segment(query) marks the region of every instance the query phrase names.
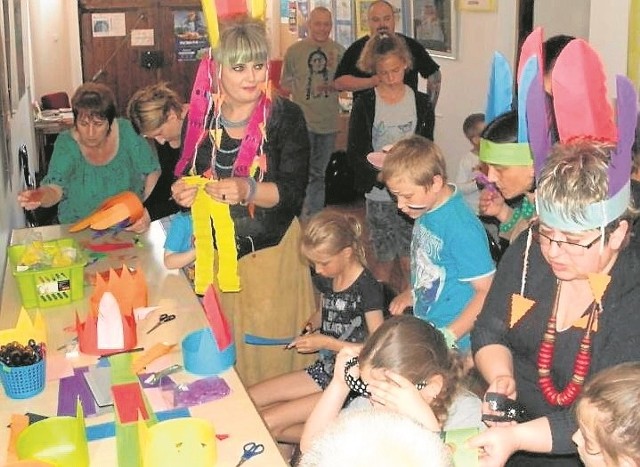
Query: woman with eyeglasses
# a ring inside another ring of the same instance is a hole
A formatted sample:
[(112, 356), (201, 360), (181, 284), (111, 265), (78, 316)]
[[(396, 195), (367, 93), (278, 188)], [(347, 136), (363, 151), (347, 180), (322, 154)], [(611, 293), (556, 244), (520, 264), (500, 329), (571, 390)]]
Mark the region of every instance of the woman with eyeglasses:
[(504, 413), (485, 407), (491, 428), (471, 441), (472, 445), (483, 449), (482, 465), (545, 466), (580, 466), (580, 461), (571, 437), (577, 427), (572, 407), (586, 380), (599, 371), (622, 362), (640, 360), (640, 275), (640, 248), (628, 242), (635, 215), (630, 203), (628, 166), (623, 162), (628, 156), (624, 144), (616, 146), (584, 138), (555, 146), (546, 164), (539, 175), (536, 196), (538, 219), (506, 252), (471, 336), (476, 366), (489, 385), (487, 393), (497, 393), (518, 401), (527, 412), (529, 421), (517, 425), (506, 416), (504, 422), (500, 421)]

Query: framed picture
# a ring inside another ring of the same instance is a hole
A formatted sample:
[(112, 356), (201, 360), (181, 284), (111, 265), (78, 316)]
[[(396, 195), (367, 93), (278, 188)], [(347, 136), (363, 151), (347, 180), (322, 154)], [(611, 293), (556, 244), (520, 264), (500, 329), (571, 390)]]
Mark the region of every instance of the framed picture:
[(411, 0), (412, 14), (412, 33), (414, 38), (427, 49), (433, 55), (448, 58), (455, 59), (457, 51), (457, 26), (455, 4), (455, 0)]
[(470, 11), (482, 11), (487, 12), (496, 11), (496, 0), (458, 0), (459, 4), (458, 5), (459, 10)]
[(355, 23), (356, 27), (356, 38), (359, 38), (369, 34), (368, 17), (368, 10), (370, 6), (375, 0), (356, 0), (356, 6), (355, 15), (356, 19)]

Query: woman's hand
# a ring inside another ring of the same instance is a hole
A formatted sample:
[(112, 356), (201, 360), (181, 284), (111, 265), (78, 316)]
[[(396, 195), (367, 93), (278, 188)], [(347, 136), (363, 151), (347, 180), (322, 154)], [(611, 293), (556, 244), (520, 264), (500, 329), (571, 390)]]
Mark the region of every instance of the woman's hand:
[(494, 427), (488, 429), (467, 441), (467, 446), (471, 448), (479, 448), (479, 458), (481, 467), (503, 467), (511, 455), (518, 450), (517, 438), (510, 427)]
[(143, 211), (143, 216), (134, 223), (126, 228), (125, 230), (134, 232), (140, 234), (145, 232), (149, 229), (151, 221), (149, 213), (146, 207)]
[(217, 182), (207, 183), (205, 187), (205, 192), (211, 196), (214, 200), (231, 205), (241, 204), (246, 202), (248, 198), (250, 190), (250, 185), (246, 178), (238, 177), (231, 177), (229, 178), (221, 179)]
[(193, 204), (195, 200), (198, 188), (197, 186), (188, 184), (182, 179), (178, 179), (171, 187), (172, 197), (177, 204), (183, 207), (190, 208)]
[(26, 190), (19, 193), (17, 197), (19, 203), (21, 207), (27, 210), (32, 210), (36, 209), (42, 205), (42, 201), (44, 193), (40, 188), (32, 190)]
[(373, 370), (371, 373), (373, 378), (368, 382), (368, 389), (371, 394), (371, 400), (380, 404), (387, 408), (411, 418), (433, 431), (440, 431), (440, 425), (427, 401), (424, 399), (422, 394), (411, 381), (396, 373), (389, 370), (384, 370), (378, 378)]
[(501, 219), (501, 217), (508, 217), (508, 213), (505, 213), (506, 210), (510, 210), (503, 197), (498, 191), (486, 189), (483, 189), (480, 194), (478, 207), (480, 215), (495, 217), (502, 222), (508, 219)]
[[(511, 376), (506, 375), (502, 376), (499, 376), (494, 379), (489, 386), (486, 393), (496, 393), (505, 395), (507, 398), (515, 400), (517, 396), (516, 389), (516, 384), (514, 378)], [(482, 405), (483, 414), (494, 415), (503, 415), (501, 412), (492, 410), (487, 402), (483, 401), (483, 407)], [(502, 427), (515, 424), (515, 422), (495, 422), (485, 421), (486, 424), (491, 427), (495, 426)]]
[(413, 299), (412, 295), (411, 288), (409, 288), (404, 291), (396, 296), (391, 302), (389, 306), (389, 312), (393, 315), (402, 315), (406, 308), (413, 306)]

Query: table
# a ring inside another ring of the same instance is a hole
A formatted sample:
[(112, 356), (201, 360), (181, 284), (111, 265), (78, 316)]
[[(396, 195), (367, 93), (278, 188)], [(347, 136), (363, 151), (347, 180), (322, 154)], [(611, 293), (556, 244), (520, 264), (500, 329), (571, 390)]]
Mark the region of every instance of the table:
[[(179, 343), (185, 334), (207, 325), (201, 306), (188, 281), (181, 272), (165, 270), (163, 263), (163, 247), (165, 235), (160, 221), (152, 222), (149, 232), (141, 236), (137, 247), (112, 252), (105, 258), (86, 268), (86, 272), (95, 272), (125, 264), (130, 267), (141, 267), (144, 271), (149, 291), (149, 305), (157, 304), (161, 299), (171, 299), (177, 302), (179, 316), (174, 321), (167, 323), (148, 335), (138, 329), (138, 345), (147, 347), (157, 342)], [(218, 456), (217, 466), (235, 466), (241, 456), (244, 444), (252, 440), (265, 445), (264, 453), (246, 463), (247, 467), (269, 466), (274, 467), (289, 465), (281, 458), (276, 445), (256, 410), (236, 372), (233, 368), (220, 375), (231, 388), (231, 393), (222, 399), (190, 408), (191, 416), (210, 420), (217, 434), (228, 434), (229, 438), (217, 442)], [(52, 416), (57, 412), (58, 381), (49, 381), (46, 386), (44, 392), (28, 400), (9, 400), (2, 391), (0, 398), (0, 466), (5, 464), (9, 431), (6, 426), (11, 414), (30, 412)], [(48, 348), (54, 352), (72, 336), (63, 332), (63, 328), (73, 324), (75, 310), (84, 315), (92, 287), (85, 287), (85, 299), (62, 306), (40, 309), (48, 328)], [(20, 307), (20, 300), (16, 284), (8, 264), (3, 283), (0, 318), (0, 329), (14, 327)], [(92, 467), (112, 467), (117, 465), (117, 455), (115, 437), (88, 443)], [(13, 230), (11, 244), (19, 243), (28, 235), (37, 230), (45, 240), (71, 236), (80, 241), (90, 238), (90, 230), (70, 235), (64, 226), (49, 226), (30, 229)], [(96, 417), (86, 418), (87, 425), (95, 425), (113, 420), (113, 413)], [(73, 363), (77, 367), (95, 363), (96, 357), (81, 354)], [(194, 376), (182, 371), (171, 376), (178, 383), (196, 380)], [(118, 234), (117, 240), (133, 240), (134, 234), (124, 232)], [(182, 364), (181, 352), (175, 350), (170, 355), (174, 362)], [(32, 318), (36, 309), (31, 309)]]
[(46, 150), (47, 140), (47, 136), (57, 135), (63, 131), (73, 127), (73, 120), (64, 120), (36, 120), (34, 123), (36, 146), (38, 153), (38, 168), (37, 172), (43, 176), (46, 174), (50, 155), (48, 155)]

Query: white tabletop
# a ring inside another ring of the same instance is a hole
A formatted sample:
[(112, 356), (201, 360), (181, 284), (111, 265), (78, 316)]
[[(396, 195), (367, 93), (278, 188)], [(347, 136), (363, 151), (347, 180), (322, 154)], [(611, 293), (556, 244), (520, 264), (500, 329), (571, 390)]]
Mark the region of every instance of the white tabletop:
[[(177, 319), (161, 326), (151, 334), (145, 334), (145, 325), (138, 327), (138, 345), (147, 348), (158, 342), (178, 344), (169, 357), (173, 363), (183, 364), (179, 345), (183, 337), (189, 332), (206, 326), (206, 320), (199, 301), (193, 292), (190, 284), (180, 271), (167, 271), (163, 264), (163, 247), (165, 235), (160, 222), (154, 222), (148, 232), (140, 237), (140, 242), (136, 247), (110, 252), (108, 256), (87, 267), (85, 272), (107, 271), (109, 267), (120, 267), (123, 263), (130, 267), (143, 269), (148, 287), (150, 306), (162, 303), (175, 305)], [(281, 457), (274, 442), (252, 403), (235, 370), (231, 369), (220, 375), (231, 388), (231, 393), (222, 399), (190, 408), (191, 416), (210, 420), (216, 433), (228, 435), (226, 439), (217, 441), (218, 466), (235, 466), (239, 460), (245, 443), (252, 441), (265, 445), (264, 453), (246, 462), (245, 466), (284, 466), (289, 465)], [(76, 311), (82, 318), (86, 312), (91, 286), (85, 286), (85, 299), (61, 306), (40, 309), (47, 325), (49, 352), (54, 352), (75, 335), (63, 330), (73, 325)], [(0, 390), (0, 426), (6, 427), (12, 413), (22, 414), (29, 412), (50, 416), (57, 415), (58, 381), (49, 381), (41, 394), (26, 400), (10, 400)], [(7, 263), (3, 286), (0, 313), (0, 330), (14, 327), (20, 308), (20, 299), (15, 279)], [(81, 241), (90, 239), (91, 231), (69, 234), (65, 226), (49, 226), (31, 229), (18, 229), (13, 231), (11, 243), (16, 245), (35, 231), (40, 232), (43, 240), (71, 237)], [(92, 467), (111, 467), (117, 465), (116, 438), (108, 438), (88, 443)], [(6, 460), (9, 429), (3, 427), (0, 431), (0, 465), (4, 465)], [(73, 366), (79, 367), (94, 363), (97, 357), (82, 355), (72, 359)], [(96, 417), (85, 418), (88, 426), (113, 421), (113, 413)], [(193, 381), (196, 377), (183, 371), (171, 376), (178, 383)], [(135, 235), (125, 232), (108, 241), (132, 241)], [(30, 309), (32, 318), (37, 309)]]

